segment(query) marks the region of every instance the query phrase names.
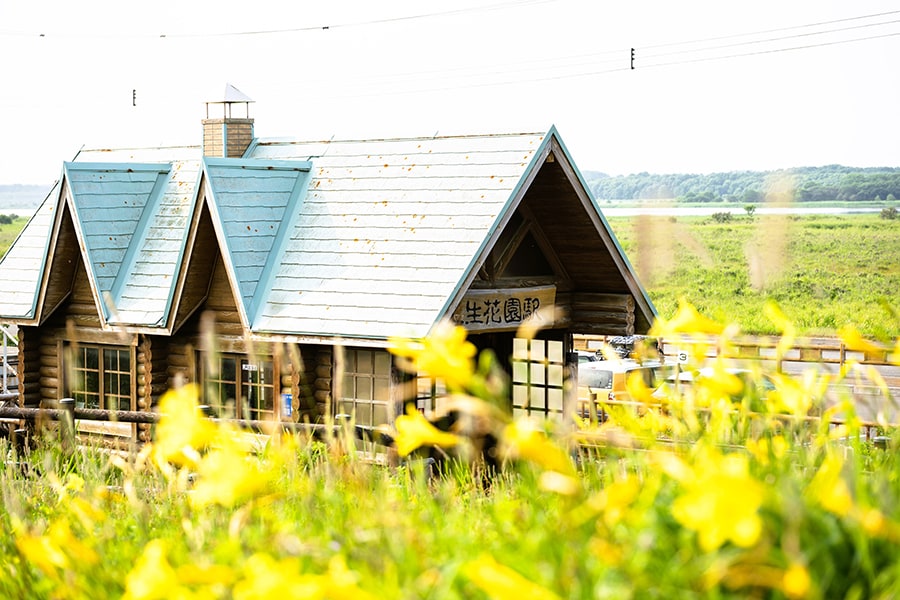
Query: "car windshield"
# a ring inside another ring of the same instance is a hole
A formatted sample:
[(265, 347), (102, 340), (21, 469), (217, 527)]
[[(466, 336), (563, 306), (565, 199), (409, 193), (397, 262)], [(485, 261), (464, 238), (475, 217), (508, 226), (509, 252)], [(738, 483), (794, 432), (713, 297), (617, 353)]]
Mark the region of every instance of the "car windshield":
[(612, 371), (596, 369), (583, 369), (579, 371), (578, 380), (579, 387), (600, 388), (610, 389), (612, 386)]

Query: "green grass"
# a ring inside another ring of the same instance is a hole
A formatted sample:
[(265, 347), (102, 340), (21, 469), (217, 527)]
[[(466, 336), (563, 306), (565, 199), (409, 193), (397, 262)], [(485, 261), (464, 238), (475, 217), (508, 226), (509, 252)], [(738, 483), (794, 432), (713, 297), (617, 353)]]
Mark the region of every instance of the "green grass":
[(0, 224), (0, 256), (4, 255), (28, 222), (28, 219), (23, 217), (18, 217), (10, 224)]
[(736, 322), (748, 333), (771, 334), (778, 332), (764, 317), (762, 308), (767, 300), (774, 300), (802, 333), (809, 335), (833, 335), (839, 327), (852, 323), (866, 336), (887, 340), (900, 335), (900, 322), (889, 308), (897, 309), (900, 288), (900, 222), (880, 218), (875, 215), (753, 217), (739, 216), (726, 223), (717, 223), (707, 217), (644, 217), (608, 219), (661, 316), (668, 318), (674, 314), (680, 298), (685, 298), (702, 312), (723, 322)]

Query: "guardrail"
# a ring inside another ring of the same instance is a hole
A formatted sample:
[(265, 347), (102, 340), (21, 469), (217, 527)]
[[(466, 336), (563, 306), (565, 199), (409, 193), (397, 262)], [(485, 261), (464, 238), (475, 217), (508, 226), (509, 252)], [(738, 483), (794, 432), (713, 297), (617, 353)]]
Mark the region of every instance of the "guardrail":
[[(60, 423), (60, 433), (65, 442), (74, 439), (76, 421), (96, 421), (147, 424), (156, 424), (165, 416), (161, 413), (142, 411), (123, 411), (81, 408), (76, 407), (73, 399), (61, 399), (57, 408), (40, 408), (3, 405), (1, 401), (9, 401), (17, 398), (17, 394), (0, 394), (0, 423), (4, 422), (8, 426), (4, 433), (20, 445), (24, 443), (20, 438), (30, 438), (36, 424), (45, 421), (52, 421)], [(332, 439), (351, 429), (357, 439), (387, 446), (393, 446), (393, 438), (379, 428), (350, 423), (348, 418), (339, 416), (334, 424), (306, 423), (287, 421), (271, 421), (220, 419), (210, 416), (209, 407), (200, 406), (201, 412), (214, 422), (226, 422), (254, 432), (270, 434), (276, 431), (288, 431), (308, 434), (312, 439), (323, 440)], [(21, 421), (28, 423), (31, 430), (16, 427), (9, 428)]]

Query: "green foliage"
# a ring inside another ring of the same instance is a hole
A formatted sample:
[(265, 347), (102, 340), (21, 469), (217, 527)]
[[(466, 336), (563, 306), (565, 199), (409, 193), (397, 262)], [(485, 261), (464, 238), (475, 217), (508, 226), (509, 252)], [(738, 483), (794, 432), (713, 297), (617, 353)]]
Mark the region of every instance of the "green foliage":
[[(4, 255), (24, 227), (27, 222), (27, 219), (10, 215), (0, 215), (0, 256)], [(11, 221), (7, 223), (2, 219), (5, 218), (13, 217)]]
[(900, 335), (900, 322), (883, 309), (884, 303), (895, 304), (900, 283), (900, 244), (896, 243), (896, 226), (876, 215), (847, 215), (843, 216), (764, 217), (721, 224), (705, 218), (680, 218), (674, 221), (666, 217), (612, 218), (608, 220), (662, 317), (670, 317), (676, 311), (680, 297), (688, 299), (701, 310), (722, 321), (739, 323), (747, 334), (777, 334), (773, 324), (764, 317), (762, 307), (768, 299), (776, 300), (800, 331), (812, 335), (833, 335), (841, 326), (854, 322), (866, 336), (884, 339)]
[[(898, 597), (900, 553), (900, 440), (894, 431), (876, 440), (864, 439), (849, 397), (826, 409), (829, 419), (840, 412), (846, 422), (833, 429), (828, 419), (808, 418), (825, 407), (818, 374), (798, 381), (779, 373), (754, 372), (742, 381), (716, 363), (704, 378), (692, 359), (680, 368), (696, 376), (691, 387), (667, 389), (661, 399), (639, 385), (628, 385), (639, 401), (609, 408), (610, 421), (598, 428), (576, 420), (564, 428), (486, 411), (498, 397), (466, 397), (471, 414), (498, 434), (498, 451), (506, 459), (504, 471), (489, 479), (478, 477), (472, 462), (453, 461), (446, 477), (432, 476), (420, 459), (391, 464), (367, 460), (351, 437), (331, 436), (321, 443), (299, 435), (254, 436), (204, 420), (193, 404), (172, 427), (159, 427), (153, 445), (129, 454), (91, 446), (63, 447), (49, 434), (34, 451), (19, 456), (0, 439), (0, 453), (10, 459), (0, 475), (0, 597), (37, 599), (296, 598), (436, 598), (452, 600), (474, 598), (684, 598), (707, 599), (746, 598), (801, 599)], [(197, 503), (201, 488), (253, 485), (240, 474), (255, 473), (270, 483), (229, 502)], [(422, 364), (457, 364), (424, 355), (463, 349), (450, 338), (418, 351)], [(686, 336), (709, 319), (695, 313), (662, 325)], [(764, 398), (750, 382), (766, 378), (775, 388)], [(158, 460), (175, 443), (185, 463)], [(197, 400), (182, 388), (166, 394), (179, 403)], [(734, 341), (723, 334), (717, 345), (725, 348)], [(465, 444), (466, 427), (455, 433)]]
[(733, 215), (729, 212), (723, 211), (721, 212), (716, 212), (711, 215), (712, 220), (718, 223), (727, 223), (732, 221)]
[(757, 203), (767, 200), (806, 202), (817, 201), (871, 201), (880, 198), (900, 196), (900, 168), (857, 168), (831, 165), (820, 167), (808, 167), (767, 171), (740, 171), (706, 174), (658, 174), (642, 173), (613, 177), (598, 173), (586, 173), (588, 183), (596, 198), (619, 200), (660, 199), (677, 198), (684, 202), (732, 202)]
[(883, 208), (880, 214), (880, 218), (890, 220), (895, 220), (898, 216), (898, 209), (892, 206), (892, 207)]

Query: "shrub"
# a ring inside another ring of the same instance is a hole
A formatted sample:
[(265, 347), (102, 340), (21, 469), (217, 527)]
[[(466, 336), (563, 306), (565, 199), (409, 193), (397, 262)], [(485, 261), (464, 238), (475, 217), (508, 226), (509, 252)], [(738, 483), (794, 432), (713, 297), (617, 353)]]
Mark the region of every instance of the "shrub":
[(895, 220), (898, 216), (898, 209), (895, 207), (888, 207), (882, 209), (880, 213), (880, 218), (890, 220)]
[(726, 223), (732, 221), (733, 215), (729, 212), (721, 211), (723, 212), (717, 212), (712, 214), (711, 217), (715, 222), (720, 223)]

